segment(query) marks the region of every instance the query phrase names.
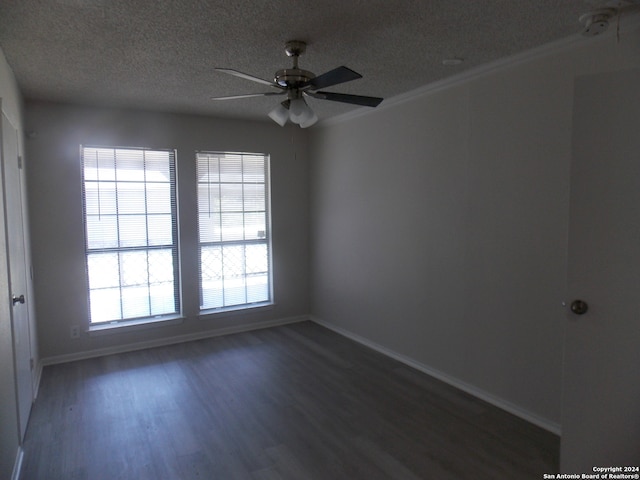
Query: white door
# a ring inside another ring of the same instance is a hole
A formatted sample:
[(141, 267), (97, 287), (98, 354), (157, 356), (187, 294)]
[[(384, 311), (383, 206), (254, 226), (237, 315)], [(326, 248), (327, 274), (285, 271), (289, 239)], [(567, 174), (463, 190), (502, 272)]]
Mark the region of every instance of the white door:
[(640, 465), (640, 69), (583, 77), (576, 81), (573, 123), (573, 155), (571, 177), (571, 202), (569, 236), (568, 301), (583, 300), (589, 309), (583, 314), (568, 312), (565, 343), (561, 451), (561, 470), (565, 473), (594, 473), (593, 467), (620, 467)]
[(14, 349), (15, 375), (17, 396), (20, 442), (24, 436), (33, 400), (33, 389), (31, 367), (31, 355), (28, 306), (26, 302), (27, 284), (25, 256), (21, 186), (21, 171), (19, 167), (18, 140), (17, 132), (3, 113), (2, 118), (2, 167), (5, 204), (5, 212), (10, 291), (2, 293), (8, 295), (10, 301), (13, 305), (11, 319)]

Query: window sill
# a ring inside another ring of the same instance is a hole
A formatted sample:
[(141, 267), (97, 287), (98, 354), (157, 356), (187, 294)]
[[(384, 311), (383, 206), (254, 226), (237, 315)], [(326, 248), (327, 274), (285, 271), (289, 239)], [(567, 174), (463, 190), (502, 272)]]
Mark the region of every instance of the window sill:
[(155, 318), (150, 318), (119, 322), (90, 325), (87, 332), (90, 336), (97, 336), (121, 333), (127, 333), (131, 331), (143, 330), (152, 328), (175, 325), (182, 324), (185, 319), (181, 316), (167, 316), (169, 317)]
[(200, 310), (199, 319), (206, 319), (218, 318), (241, 315), (245, 314), (256, 313), (273, 309), (276, 304), (272, 302), (263, 302), (265, 303), (260, 303), (248, 305), (244, 305), (215, 309)]

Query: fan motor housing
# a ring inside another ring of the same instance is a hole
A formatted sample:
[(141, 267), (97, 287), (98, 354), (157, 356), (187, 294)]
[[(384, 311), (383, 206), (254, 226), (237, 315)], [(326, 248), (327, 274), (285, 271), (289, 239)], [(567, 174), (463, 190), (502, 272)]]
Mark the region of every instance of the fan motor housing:
[(315, 77), (315, 76), (312, 72), (295, 68), (290, 69), (283, 69), (276, 72), (274, 82), (281, 86), (287, 88), (298, 88), (308, 81)]

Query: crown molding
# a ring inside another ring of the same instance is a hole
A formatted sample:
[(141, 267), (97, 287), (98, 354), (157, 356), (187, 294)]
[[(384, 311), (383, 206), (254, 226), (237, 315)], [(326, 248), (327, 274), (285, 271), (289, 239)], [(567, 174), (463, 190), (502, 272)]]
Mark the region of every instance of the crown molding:
[[(608, 31), (596, 37), (586, 37), (578, 33), (540, 46), (472, 68), (460, 73), (428, 84), (407, 92), (384, 100), (380, 106), (375, 109), (363, 107), (348, 112), (319, 122), (316, 128), (331, 127), (357, 118), (374, 114), (379, 111), (389, 109), (424, 96), (474, 80), (490, 74), (544, 57), (565, 52), (566, 50), (579, 46), (587, 45), (591, 43), (601, 43), (616, 37), (618, 28), (612, 27)], [(630, 30), (640, 25), (640, 14), (629, 14), (624, 19), (625, 29)]]

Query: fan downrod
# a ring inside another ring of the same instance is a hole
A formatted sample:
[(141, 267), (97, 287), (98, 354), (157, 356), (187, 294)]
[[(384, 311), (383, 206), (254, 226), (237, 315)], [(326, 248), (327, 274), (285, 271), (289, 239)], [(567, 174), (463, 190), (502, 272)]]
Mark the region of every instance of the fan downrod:
[(292, 40), (285, 43), (285, 51), (286, 55), (293, 58), (293, 68), (289, 69), (283, 69), (276, 72), (274, 80), (279, 86), (286, 88), (299, 88), (308, 81), (314, 78), (315, 76), (312, 72), (304, 70), (298, 68), (298, 59), (306, 50), (306, 42), (296, 40)]

